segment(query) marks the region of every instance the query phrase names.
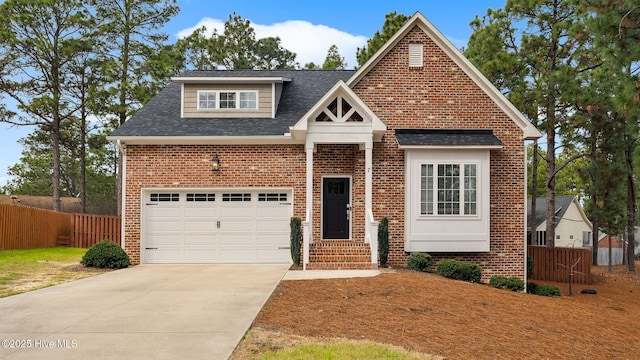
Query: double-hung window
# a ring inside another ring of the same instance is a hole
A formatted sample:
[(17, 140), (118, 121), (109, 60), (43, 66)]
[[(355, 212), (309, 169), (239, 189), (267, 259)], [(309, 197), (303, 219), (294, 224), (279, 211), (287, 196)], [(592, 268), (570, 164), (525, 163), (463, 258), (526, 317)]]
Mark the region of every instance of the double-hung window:
[(234, 109), (257, 110), (258, 106), (257, 97), (258, 99), (258, 91), (198, 91), (197, 95), (198, 102), (197, 106), (198, 110), (221, 110)]
[(420, 215), (477, 215), (477, 164), (473, 163), (428, 163), (421, 165), (420, 186)]

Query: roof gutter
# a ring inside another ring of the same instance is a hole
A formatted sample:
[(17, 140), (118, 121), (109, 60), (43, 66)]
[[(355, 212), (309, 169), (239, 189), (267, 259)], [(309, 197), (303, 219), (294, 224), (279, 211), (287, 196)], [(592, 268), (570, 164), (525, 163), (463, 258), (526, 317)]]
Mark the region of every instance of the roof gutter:
[(304, 140), (301, 141), (293, 139), (289, 133), (282, 135), (256, 136), (107, 136), (107, 140), (114, 142), (120, 147), (124, 144), (133, 145), (196, 145), (225, 144), (240, 145), (245, 144), (249, 145), (258, 144), (305, 144)]

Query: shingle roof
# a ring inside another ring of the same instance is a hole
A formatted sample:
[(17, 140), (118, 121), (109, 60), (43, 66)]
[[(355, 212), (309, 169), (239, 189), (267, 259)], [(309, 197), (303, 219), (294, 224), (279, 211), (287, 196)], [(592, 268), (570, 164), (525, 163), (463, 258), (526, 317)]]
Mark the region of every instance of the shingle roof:
[[(569, 195), (567, 196), (558, 196), (555, 198), (556, 212), (556, 219), (561, 219), (564, 215), (571, 204), (575, 196)], [(536, 208), (535, 225), (536, 227), (543, 223), (546, 219), (546, 197), (537, 197), (536, 200)], [(528, 226), (531, 226), (530, 222), (531, 208), (529, 204), (527, 207), (527, 218)], [(531, 199), (526, 200), (530, 203)]]
[(286, 77), (292, 80), (283, 84), (282, 94), (275, 118), (180, 118), (181, 84), (172, 82), (125, 123), (112, 133), (109, 137), (133, 136), (150, 137), (159, 136), (280, 136), (290, 131), (289, 127), (294, 125), (338, 80), (346, 80), (353, 74), (354, 70), (323, 71), (319, 70), (216, 70), (212, 71), (187, 71), (179, 76), (184, 77)]
[(396, 138), (400, 146), (449, 146), (453, 145), (458, 146), (501, 146), (504, 144), (493, 134), (492, 130), (436, 129), (395, 129)]

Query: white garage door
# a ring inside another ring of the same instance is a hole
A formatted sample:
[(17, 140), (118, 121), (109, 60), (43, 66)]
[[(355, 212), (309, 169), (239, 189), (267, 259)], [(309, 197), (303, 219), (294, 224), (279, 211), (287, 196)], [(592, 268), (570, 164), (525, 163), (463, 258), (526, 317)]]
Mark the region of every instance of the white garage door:
[(144, 219), (142, 244), (143, 262), (148, 263), (287, 263), (291, 261), (289, 245), (289, 222), (293, 212), (292, 207), (291, 190), (280, 191), (271, 189), (254, 190), (246, 191), (205, 190), (199, 191), (149, 191), (143, 192)]

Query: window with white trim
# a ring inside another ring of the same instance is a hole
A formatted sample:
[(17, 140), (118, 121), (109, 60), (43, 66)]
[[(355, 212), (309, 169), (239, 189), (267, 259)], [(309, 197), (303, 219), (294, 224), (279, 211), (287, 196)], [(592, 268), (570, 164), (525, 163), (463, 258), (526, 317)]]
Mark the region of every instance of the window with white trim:
[(477, 164), (446, 163), (448, 164), (421, 164), (420, 187), (420, 215), (477, 215)]
[(256, 110), (258, 109), (258, 91), (209, 91), (201, 90), (197, 92), (197, 110), (222, 110), (233, 109)]

